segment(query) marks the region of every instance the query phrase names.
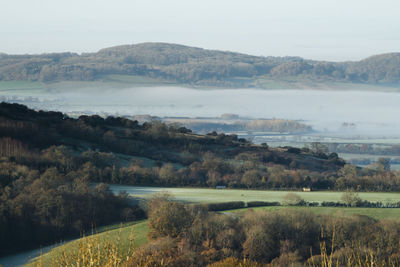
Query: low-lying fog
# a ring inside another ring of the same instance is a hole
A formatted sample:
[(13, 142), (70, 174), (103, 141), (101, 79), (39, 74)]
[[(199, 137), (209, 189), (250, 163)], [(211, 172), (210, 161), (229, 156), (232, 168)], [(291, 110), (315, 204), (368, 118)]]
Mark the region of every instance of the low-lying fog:
[(46, 99), (58, 99), (54, 101), (34, 102), (27, 104), (32, 107), (59, 110), (65, 112), (78, 112), (103, 113), (123, 115), (148, 114), (155, 116), (182, 116), (195, 117), (204, 116), (215, 117), (225, 113), (234, 113), (244, 117), (261, 118), (275, 118), (303, 120), (319, 131), (335, 132), (344, 130), (343, 123), (354, 124), (347, 128), (354, 133), (358, 132), (363, 134), (396, 135), (400, 127), (400, 93), (393, 92), (353, 91), (290, 90), (233, 89), (192, 89), (177, 87), (144, 87), (127, 89), (107, 90), (86, 89), (79, 93), (69, 93), (41, 95)]

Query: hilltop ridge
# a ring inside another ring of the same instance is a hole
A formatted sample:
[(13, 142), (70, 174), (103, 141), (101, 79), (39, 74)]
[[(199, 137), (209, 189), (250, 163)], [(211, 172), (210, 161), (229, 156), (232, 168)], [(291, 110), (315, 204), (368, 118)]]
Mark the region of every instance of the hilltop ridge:
[(340, 82), (362, 84), (371, 84), (400, 86), (400, 53), (390, 53), (372, 56), (359, 61), (350, 62), (335, 62), (308, 60), (298, 57), (288, 57), (256, 56), (226, 51), (211, 50), (177, 44), (163, 43), (141, 43), (137, 44), (116, 46), (102, 49), (97, 52), (78, 54), (69, 52), (34, 55), (14, 55), (0, 54), (0, 81), (26, 80), (46, 82), (65, 81), (87, 81), (100, 80), (108, 75), (134, 75), (154, 78), (161, 81), (167, 81), (181, 84), (241, 87), (253, 87), (261, 84), (256, 82), (263, 79), (277, 81), (285, 81), (298, 80), (316, 82)]

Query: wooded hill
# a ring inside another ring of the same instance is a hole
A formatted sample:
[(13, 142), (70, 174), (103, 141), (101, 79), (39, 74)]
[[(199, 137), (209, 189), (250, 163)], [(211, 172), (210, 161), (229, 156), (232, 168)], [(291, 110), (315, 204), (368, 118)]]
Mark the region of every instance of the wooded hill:
[(16, 142), (0, 145), (0, 155), (19, 158), (19, 154), (23, 157), (25, 151), (43, 149), (53, 146), (65, 146), (79, 153), (87, 150), (110, 153), (117, 153), (132, 156), (143, 157), (160, 162), (157, 164), (172, 163), (187, 166), (196, 162), (202, 162), (208, 157), (219, 157), (224, 160), (231, 159), (237, 156), (244, 158), (249, 157), (257, 161), (280, 165), (286, 168), (298, 168), (321, 172), (328, 171), (335, 172), (345, 164), (335, 155), (328, 156), (323, 153), (315, 152), (308, 149), (284, 148), (269, 148), (265, 146), (252, 145), (249, 141), (239, 138), (235, 135), (219, 134), (215, 132), (205, 135), (194, 134), (190, 129), (174, 124), (168, 125), (157, 121), (142, 124), (122, 117), (111, 117), (103, 118), (96, 115), (90, 116), (82, 115), (77, 120), (59, 112), (34, 111), (20, 104), (10, 104), (3, 102), (0, 106), (0, 138), (12, 138)]
[[(70, 118), (59, 112), (30, 111), (26, 106), (16, 104), (0, 103), (0, 156), (6, 161), (30, 166), (43, 171), (53, 165), (63, 172), (69, 169), (87, 171), (86, 175), (91, 182), (117, 183), (138, 185), (214, 187), (218, 184), (233, 188), (249, 188), (290, 189), (306, 187), (317, 189), (333, 189), (342, 190), (350, 187), (356, 190), (381, 191), (394, 191), (400, 189), (400, 177), (383, 166), (377, 169), (362, 169), (346, 164), (336, 153), (325, 154), (323, 150), (304, 148), (300, 149), (291, 147), (269, 148), (267, 144), (255, 145), (234, 135), (219, 134), (214, 132), (206, 135), (193, 134), (189, 129), (156, 121), (142, 124), (125, 118), (118, 117), (82, 116), (77, 119)], [(49, 164), (41, 158), (49, 149), (54, 152)], [(6, 181), (13, 179), (7, 176)]]
[(14, 55), (0, 54), (0, 80), (6, 81), (13, 80), (29, 80), (46, 82), (63, 81), (89, 81), (98, 80), (110, 74), (144, 76), (163, 81), (195, 85), (234, 86), (256, 86), (255, 81), (260, 78), (278, 81), (296, 79), (310, 81), (362, 83), (388, 85), (400, 85), (400, 53), (392, 53), (373, 56), (357, 62), (332, 62), (308, 60), (298, 57), (262, 57), (230, 52), (203, 49), (176, 44), (160, 43), (140, 43), (142, 44), (117, 46), (103, 49), (95, 53), (85, 53), (80, 55), (75, 53), (56, 53), (36, 55)]
[(348, 165), (334, 153), (328, 155), (318, 149), (284, 147), (280, 148), (269, 148), (267, 144), (255, 145), (234, 135), (212, 133), (205, 135), (194, 134), (189, 129), (156, 121), (142, 124), (122, 117), (81, 116), (77, 120), (59, 112), (34, 111), (20, 104), (0, 103), (0, 255), (16, 250), (53, 242), (89, 229), (91, 225), (104, 225), (119, 221), (141, 218), (145, 215), (140, 208), (130, 205), (130, 201), (125, 194), (115, 196), (109, 189), (107, 183), (155, 186), (179, 186), (214, 187), (221, 185), (233, 188), (286, 189), (299, 189), (306, 186), (315, 189), (343, 190), (348, 189), (371, 191), (400, 191), (400, 176), (383, 164), (375, 170), (358, 168), (353, 165)]

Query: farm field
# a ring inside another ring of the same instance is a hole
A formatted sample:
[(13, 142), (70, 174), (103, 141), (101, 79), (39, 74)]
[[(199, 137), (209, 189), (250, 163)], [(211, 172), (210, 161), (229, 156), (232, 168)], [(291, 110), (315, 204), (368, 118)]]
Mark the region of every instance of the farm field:
[[(248, 202), (249, 201), (276, 201), (281, 202), (288, 192), (294, 192), (306, 201), (310, 202), (337, 201), (341, 199), (343, 192), (325, 191), (304, 192), (286, 191), (249, 190), (241, 189), (220, 189), (198, 188), (175, 188), (153, 187), (125, 186), (123, 185), (111, 185), (110, 188), (115, 194), (125, 190), (130, 196), (135, 198), (144, 199), (151, 197), (153, 194), (163, 192), (168, 192), (175, 200), (190, 203), (208, 203), (217, 202), (240, 201)], [(376, 202), (391, 203), (400, 201), (400, 193), (361, 192), (359, 195), (362, 200), (367, 200), (371, 202)]]

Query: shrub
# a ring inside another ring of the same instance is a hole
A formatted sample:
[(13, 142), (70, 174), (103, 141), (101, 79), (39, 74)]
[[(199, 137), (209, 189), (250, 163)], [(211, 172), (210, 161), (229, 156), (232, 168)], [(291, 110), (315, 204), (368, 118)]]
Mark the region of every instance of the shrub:
[(358, 194), (350, 191), (347, 191), (342, 194), (341, 200), (346, 203), (347, 206), (351, 206), (353, 207), (358, 206), (359, 202), (361, 202), (362, 201)]
[(210, 211), (220, 211), (227, 210), (244, 208), (245, 206), (245, 202), (241, 201), (232, 201), (232, 202), (214, 203), (203, 204), (202, 206), (207, 210)]
[(157, 199), (158, 207), (152, 203), (149, 205), (153, 208), (149, 211), (148, 220), (149, 230), (148, 235), (150, 238), (163, 237), (163, 236), (176, 237), (184, 234), (193, 221), (193, 217), (188, 208), (188, 207), (181, 203), (164, 200)]
[(130, 258), (124, 265), (124, 267), (149, 266), (155, 267), (170, 266), (193, 266), (196, 259), (197, 258), (188, 251), (184, 254), (182, 250), (178, 245), (178, 240), (167, 237), (163, 237), (156, 240), (154, 240), (136, 250)]
[(325, 201), (321, 203), (321, 206), (326, 207), (345, 207), (346, 205), (346, 204), (339, 202), (325, 202)]
[(251, 202), (247, 202), (247, 207), (254, 207), (271, 206), (278, 206), (282, 205), (278, 202), (273, 202), (257, 201), (249, 201)]
[(212, 264), (207, 265), (207, 267), (259, 267), (263, 266), (262, 264), (252, 261), (245, 259), (241, 260), (234, 258), (230, 257), (223, 260), (221, 260)]
[(286, 194), (282, 202), (283, 205), (294, 206), (302, 206), (306, 204), (306, 202), (298, 195), (294, 193), (290, 193)]

